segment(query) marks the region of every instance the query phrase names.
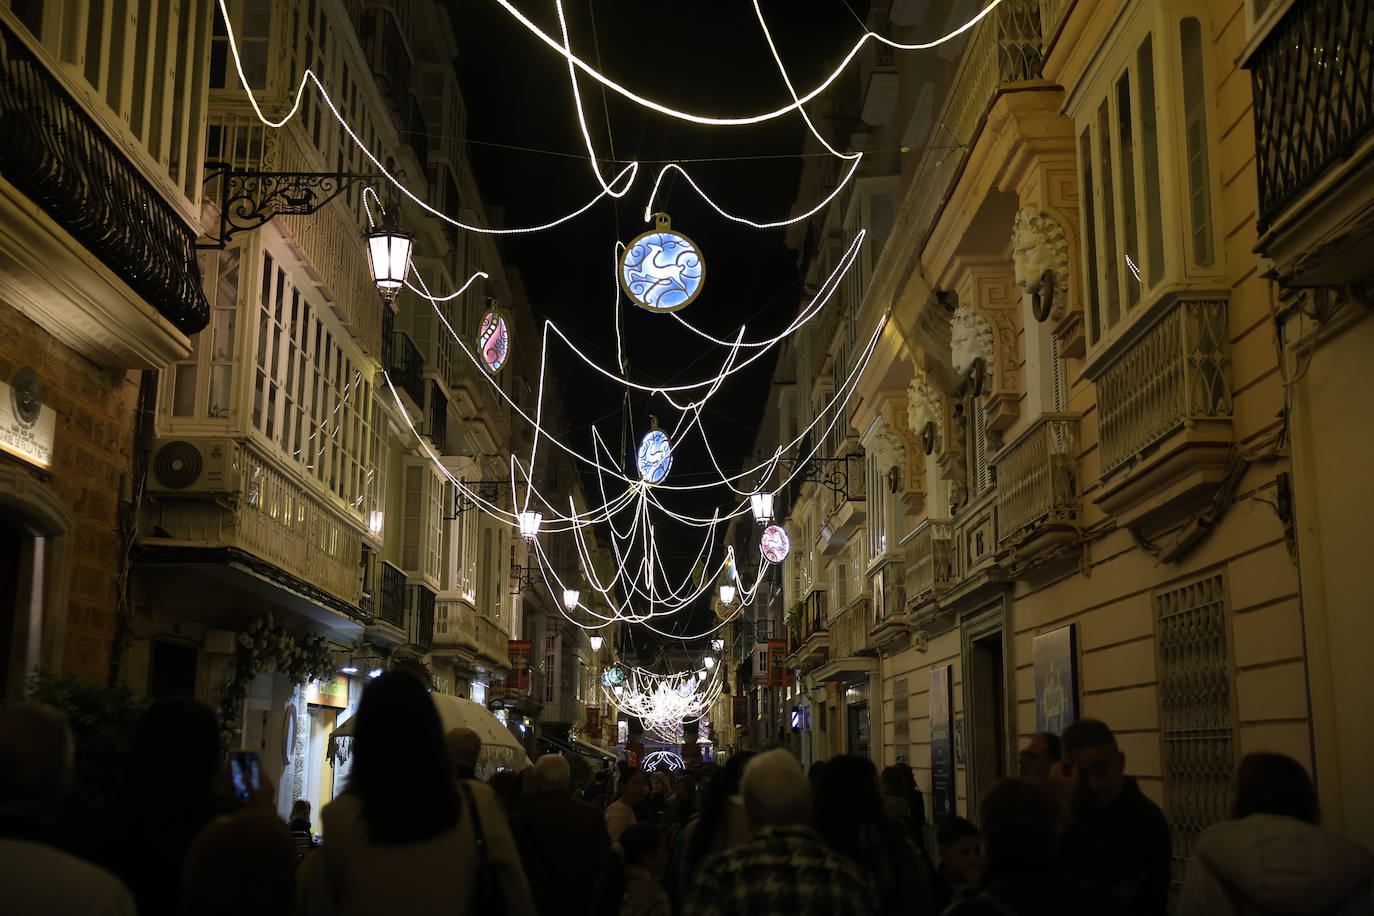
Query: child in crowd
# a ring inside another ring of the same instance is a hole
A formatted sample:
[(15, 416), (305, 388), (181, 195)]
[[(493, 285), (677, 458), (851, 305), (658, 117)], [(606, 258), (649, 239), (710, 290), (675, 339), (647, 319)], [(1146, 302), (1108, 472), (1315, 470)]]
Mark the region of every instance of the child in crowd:
[(948, 815), (941, 820), (937, 833), (937, 846), (940, 859), (933, 888), (934, 912), (940, 913), (953, 901), (961, 900), (970, 894), (980, 878), (983, 860), (980, 848), (981, 835), (979, 829), (971, 822), (955, 815)]

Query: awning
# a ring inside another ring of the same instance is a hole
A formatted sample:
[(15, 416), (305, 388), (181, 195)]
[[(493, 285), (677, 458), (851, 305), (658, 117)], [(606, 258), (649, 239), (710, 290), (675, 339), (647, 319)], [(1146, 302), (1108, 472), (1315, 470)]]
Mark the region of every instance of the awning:
[[(498, 768), (522, 769), (530, 765), (529, 759), (518, 739), (490, 712), (479, 704), (467, 699), (434, 693), (430, 693), (431, 698), (439, 714), (442, 728), (445, 733), (455, 728), (466, 727), (476, 732), (482, 740), (482, 747), (478, 762), (478, 772), (483, 775)], [(357, 715), (353, 715), (331, 733), (329, 741), (329, 756), (332, 761), (346, 761), (356, 726)]]
[(583, 749), (586, 755), (605, 760), (613, 760), (617, 759), (614, 754), (594, 745), (576, 738), (570, 738), (571, 743), (576, 747)]
[(562, 754), (573, 754), (591, 758), (598, 761), (616, 759), (613, 755), (595, 746), (571, 737), (566, 740), (547, 735), (541, 735), (538, 740), (555, 752)]

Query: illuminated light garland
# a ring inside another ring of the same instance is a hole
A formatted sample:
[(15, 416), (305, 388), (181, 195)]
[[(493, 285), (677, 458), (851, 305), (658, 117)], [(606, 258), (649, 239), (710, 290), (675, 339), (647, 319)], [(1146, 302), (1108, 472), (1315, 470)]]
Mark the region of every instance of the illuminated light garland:
[(646, 755), (643, 761), (643, 768), (646, 772), (659, 771), (672, 771), (685, 769), (685, 762), (681, 756), (671, 751), (665, 750), (656, 750)]
[(695, 670), (667, 675), (659, 674), (636, 667), (629, 669), (626, 681), (608, 688), (602, 684), (602, 693), (618, 710), (641, 720), (647, 729), (668, 729), (680, 726), (684, 720), (697, 720), (704, 716), (722, 692), (723, 681), (718, 675), (706, 681), (698, 680)]
[(899, 50), (927, 50), (948, 42), (972, 28), (1004, 1), (994, 0), (971, 19), (956, 29), (930, 42), (907, 44), (893, 41), (870, 31), (864, 33), (845, 56), (835, 70), (817, 86), (787, 106), (755, 115), (738, 117), (720, 117), (702, 116), (665, 106), (637, 94), (626, 87), (605, 76), (562, 46), (525, 16), (507, 0), (496, 0), (499, 4), (529, 31), (587, 75), (634, 103), (669, 117), (708, 126), (743, 126), (760, 123), (778, 118), (798, 109), (818, 96), (840, 76), (868, 40), (876, 40)]

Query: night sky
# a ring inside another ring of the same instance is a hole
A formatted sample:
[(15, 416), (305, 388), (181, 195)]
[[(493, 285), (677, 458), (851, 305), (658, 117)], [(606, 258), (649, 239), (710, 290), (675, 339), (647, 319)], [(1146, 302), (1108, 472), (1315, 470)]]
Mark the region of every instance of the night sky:
[[(796, 115), (749, 127), (706, 127), (671, 119), (640, 107), (586, 77), (578, 81), (594, 142), (608, 177), (633, 158), (643, 162), (636, 184), (621, 201), (603, 201), (587, 213), (555, 230), (503, 240), (504, 259), (519, 268), (537, 318), (551, 318), (585, 353), (610, 369), (615, 365), (613, 245), (648, 230), (642, 213), (657, 172), (667, 160), (681, 162), (724, 210), (764, 223), (786, 217), (796, 196), (805, 126)], [(577, 123), (565, 61), (491, 0), (453, 0), (451, 12), (460, 47), (459, 71), (469, 112), (468, 151), (493, 226), (540, 224), (577, 208), (598, 191)], [(612, 78), (643, 95), (672, 107), (718, 116), (750, 114), (790, 102), (749, 0), (684, 4), (633, 4), (616, 0), (569, 0), (565, 8), (574, 52)], [(732, 337), (743, 321), (749, 340), (774, 335), (794, 316), (802, 293), (796, 253), (784, 247), (783, 229), (763, 231), (728, 221), (713, 212), (679, 176), (669, 176), (654, 205), (701, 248), (706, 261), (706, 283), (698, 298), (678, 314), (717, 337)], [(601, 377), (557, 343), (549, 364), (558, 372), (573, 448), (591, 455), (591, 424), (613, 448), (628, 440), (622, 462), (631, 468), (633, 449), (654, 415), (669, 430), (679, 415), (663, 398), (634, 393), (625, 412), (625, 387)], [(828, 73), (861, 33), (866, 5), (838, 0), (767, 0), (762, 7), (796, 87), (803, 92)], [(622, 326), (632, 380), (651, 385), (680, 384), (715, 377), (728, 352), (682, 328), (673, 318), (622, 303)], [(752, 447), (775, 361), (772, 354), (729, 379), (705, 410), (704, 424), (722, 468), (737, 472)], [(705, 533), (660, 516), (655, 529), (674, 582), (684, 577)], [(681, 484), (720, 480), (704, 451), (694, 442), (677, 451), (668, 481)], [(666, 505), (701, 517), (736, 500), (723, 486), (710, 490), (662, 496)], [(552, 36), (560, 34), (553, 0), (522, 0), (520, 9)], [(678, 632), (690, 632), (705, 619), (702, 608), (667, 625)], [(587, 477), (588, 494), (596, 493), (594, 477)]]

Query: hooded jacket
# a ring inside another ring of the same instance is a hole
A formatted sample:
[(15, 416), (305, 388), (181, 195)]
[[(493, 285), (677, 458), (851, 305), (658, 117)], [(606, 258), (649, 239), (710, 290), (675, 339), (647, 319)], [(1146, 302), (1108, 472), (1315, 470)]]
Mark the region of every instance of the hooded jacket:
[(1359, 845), (1336, 834), (1289, 817), (1256, 813), (1243, 819), (1223, 822), (1207, 830), (1201, 837), (1189, 862), (1176, 916), (1262, 916), (1266, 914), (1294, 914), (1298, 916), (1351, 916), (1374, 913), (1374, 856)]

